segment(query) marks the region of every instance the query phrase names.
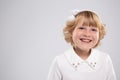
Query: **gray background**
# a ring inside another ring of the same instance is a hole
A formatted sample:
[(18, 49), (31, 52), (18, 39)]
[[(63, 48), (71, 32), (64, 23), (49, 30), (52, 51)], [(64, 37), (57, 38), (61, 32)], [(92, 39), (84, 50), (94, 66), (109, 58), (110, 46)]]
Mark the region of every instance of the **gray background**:
[(7, 0), (0, 0), (0, 80), (45, 80), (47, 76), (50, 65), (52, 61), (55, 56), (62, 53), (71, 46), (65, 42), (63, 37), (62, 30), (65, 24), (66, 19), (72, 14), (70, 10), (76, 9), (83, 10), (87, 9), (96, 11), (99, 15), (104, 23), (107, 25), (107, 34), (102, 43), (99, 49), (110, 54), (111, 58), (112, 58), (115, 70), (118, 80), (120, 80), (120, 75), (119, 77), (120, 71), (120, 48), (120, 16), (120, 8), (119, 10), (120, 1), (118, 0), (58, 0)]

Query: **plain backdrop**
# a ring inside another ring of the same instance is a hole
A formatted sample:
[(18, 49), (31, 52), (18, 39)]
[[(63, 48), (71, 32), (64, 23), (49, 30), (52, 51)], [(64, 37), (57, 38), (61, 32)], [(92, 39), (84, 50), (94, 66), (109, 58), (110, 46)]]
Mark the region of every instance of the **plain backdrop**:
[(46, 79), (51, 63), (55, 56), (62, 53), (72, 45), (66, 43), (63, 36), (62, 29), (64, 28), (67, 18), (72, 15), (71, 11), (75, 9), (84, 10), (92, 10), (96, 12), (101, 18), (101, 19), (106, 25), (107, 30), (107, 34), (98, 48), (99, 49), (105, 52), (109, 53), (112, 59), (115, 70), (118, 80), (120, 80), (120, 8), (120, 1), (118, 0), (0, 0), (0, 80), (46, 80)]

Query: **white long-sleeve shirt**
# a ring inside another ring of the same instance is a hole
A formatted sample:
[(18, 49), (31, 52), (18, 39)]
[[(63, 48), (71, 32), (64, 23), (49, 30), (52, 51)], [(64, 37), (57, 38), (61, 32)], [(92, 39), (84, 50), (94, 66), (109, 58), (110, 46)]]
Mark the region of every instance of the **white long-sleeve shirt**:
[(60, 55), (55, 58), (51, 66), (48, 76), (47, 80), (116, 80), (116, 76), (114, 71), (113, 66), (111, 59), (108, 54), (101, 52), (95, 49), (92, 49), (90, 56), (85, 60), (81, 59), (74, 51), (72, 48), (68, 50), (65, 53)]

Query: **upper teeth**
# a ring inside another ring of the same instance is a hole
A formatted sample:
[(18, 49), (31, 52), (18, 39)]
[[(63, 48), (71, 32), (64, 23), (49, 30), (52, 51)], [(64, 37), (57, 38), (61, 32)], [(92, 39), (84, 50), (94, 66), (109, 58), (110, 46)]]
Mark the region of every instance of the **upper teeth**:
[(90, 42), (92, 40), (88, 39), (80, 39), (84, 42)]

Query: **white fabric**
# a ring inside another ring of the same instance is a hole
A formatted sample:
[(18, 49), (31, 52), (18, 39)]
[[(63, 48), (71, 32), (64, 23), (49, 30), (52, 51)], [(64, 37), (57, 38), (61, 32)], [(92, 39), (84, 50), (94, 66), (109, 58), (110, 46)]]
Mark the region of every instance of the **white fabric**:
[(101, 52), (95, 49), (92, 49), (90, 56), (86, 59), (88, 60), (83, 60), (75, 53), (73, 49), (69, 49), (69, 50), (65, 52), (66, 53), (60, 55), (55, 58), (51, 66), (48, 76), (47, 80), (116, 80), (116, 76), (114, 71), (113, 66), (111, 59), (108, 54)]

